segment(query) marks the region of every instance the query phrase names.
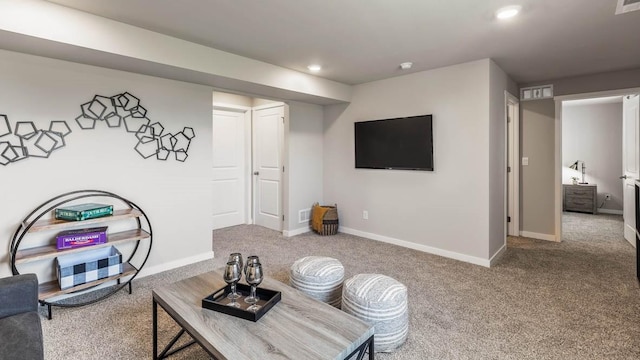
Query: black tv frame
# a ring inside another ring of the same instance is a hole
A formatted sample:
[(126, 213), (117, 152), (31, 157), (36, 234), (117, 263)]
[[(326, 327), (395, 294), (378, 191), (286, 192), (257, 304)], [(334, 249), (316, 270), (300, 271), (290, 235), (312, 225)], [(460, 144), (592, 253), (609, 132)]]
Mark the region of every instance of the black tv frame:
[[(433, 114), (425, 114), (423, 115), (419, 115), (403, 117), (392, 118), (372, 120), (354, 122), (354, 164), (356, 169), (372, 169), (395, 170), (429, 171), (434, 171), (435, 166), (434, 163), (434, 155), (433, 132)], [(429, 151), (431, 167), (413, 167), (391, 166), (386, 167), (384, 166), (363, 166), (362, 164), (358, 165), (358, 153), (356, 129), (359, 123), (366, 123), (381, 122), (392, 121), (415, 118), (423, 118), (428, 117), (431, 123), (429, 134), (430, 147)]]

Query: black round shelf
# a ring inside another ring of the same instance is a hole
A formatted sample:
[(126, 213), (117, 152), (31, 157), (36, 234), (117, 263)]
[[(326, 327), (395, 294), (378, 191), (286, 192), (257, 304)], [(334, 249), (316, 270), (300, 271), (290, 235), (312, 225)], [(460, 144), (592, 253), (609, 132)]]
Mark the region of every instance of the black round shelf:
[[(56, 229), (71, 229), (91, 224), (96, 224), (126, 220), (135, 220), (138, 229), (129, 229), (128, 232), (136, 235), (128, 239), (120, 240), (121, 243), (136, 243), (127, 259), (122, 261), (126, 268), (122, 275), (111, 278), (102, 279), (65, 290), (60, 290), (55, 280), (40, 285), (39, 298), (40, 304), (48, 307), (48, 318), (52, 317), (51, 306), (66, 307), (78, 307), (94, 303), (105, 299), (127, 286), (132, 293), (131, 282), (139, 273), (148, 260), (152, 245), (152, 231), (151, 224), (146, 214), (138, 205), (119, 195), (104, 190), (79, 190), (61, 194), (50, 199), (40, 205), (24, 218), (14, 233), (10, 245), (10, 261), (13, 275), (21, 274), (18, 268), (21, 262), (36, 262), (73, 252), (79, 253), (96, 247), (90, 246), (58, 251), (50, 245), (32, 248), (27, 252), (21, 254), (20, 246), (27, 236), (37, 231), (52, 231)], [(85, 198), (99, 199), (104, 198), (115, 199), (129, 209), (118, 209), (112, 216), (90, 219), (82, 221), (62, 221), (43, 217), (62, 205)], [(116, 281), (115, 285), (97, 289), (96, 287), (110, 281)], [(63, 295), (72, 295), (64, 298), (55, 300)], [(100, 247), (105, 247), (110, 245), (109, 241)]]

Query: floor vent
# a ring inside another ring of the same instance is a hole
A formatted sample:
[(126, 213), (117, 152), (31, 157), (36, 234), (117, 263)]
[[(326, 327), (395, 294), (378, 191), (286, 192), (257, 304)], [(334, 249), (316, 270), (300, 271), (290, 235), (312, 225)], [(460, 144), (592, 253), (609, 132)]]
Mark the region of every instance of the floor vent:
[(634, 11), (640, 10), (640, 0), (618, 0), (618, 1), (615, 14), (617, 15)]

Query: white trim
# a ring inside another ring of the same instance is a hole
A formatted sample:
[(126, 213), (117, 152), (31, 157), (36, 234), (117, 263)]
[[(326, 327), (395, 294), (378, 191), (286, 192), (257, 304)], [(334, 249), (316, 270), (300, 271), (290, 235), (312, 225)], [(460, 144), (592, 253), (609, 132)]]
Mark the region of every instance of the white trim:
[(209, 251), (204, 253), (185, 258), (180, 259), (141, 269), (136, 278), (142, 278), (147, 276), (174, 269), (180, 267), (192, 264), (198, 262), (206, 260), (210, 260), (214, 258), (214, 251)]
[(213, 108), (218, 110), (222, 110), (240, 112), (245, 112), (251, 110), (251, 107), (244, 106), (240, 105), (230, 104), (218, 102), (213, 102)]
[(270, 103), (253, 107), (252, 109), (255, 110), (262, 110), (277, 107), (286, 105), (285, 102), (272, 102), (274, 103)]
[(640, 93), (640, 87), (632, 88), (583, 93), (559, 96), (554, 96), (555, 104), (555, 210), (555, 230), (557, 241), (561, 241), (562, 237), (562, 101), (575, 100), (614, 96), (621, 96), (631, 94)]
[(505, 244), (490, 258), (489, 263), (490, 264), (489, 267), (491, 267), (495, 265), (506, 252), (507, 250), (507, 245)]
[(414, 243), (403, 240), (361, 231), (341, 226), (339, 228), (339, 232), (387, 243), (424, 252), (440, 256), (469, 263), (486, 267), (490, 267), (490, 260), (459, 253), (419, 244)]
[(532, 238), (541, 240), (552, 241), (557, 242), (556, 236), (555, 236), (551, 234), (544, 234), (526, 231), (521, 231), (519, 236), (523, 237)]
[(606, 209), (600, 208), (598, 210), (597, 208), (597, 213), (609, 214), (622, 215), (623, 215), (623, 210), (610, 209)]
[(308, 227), (304, 228), (302, 228), (291, 230), (284, 230), (283, 232), (283, 236), (286, 237), (290, 237), (306, 233), (311, 231), (312, 230)]
[(640, 92), (640, 86), (635, 88), (631, 88), (614, 90), (601, 91), (597, 92), (583, 93), (567, 95), (557, 96), (553, 98), (557, 101), (578, 100), (593, 98), (596, 98), (614, 96), (620, 96), (627, 95)]
[(554, 157), (555, 166), (554, 179), (555, 186), (554, 187), (554, 201), (555, 205), (554, 209), (555, 225), (555, 235), (558, 240), (556, 241), (561, 241), (562, 237), (562, 215), (563, 205), (562, 156), (562, 101), (555, 99), (555, 117), (554, 142), (555, 146)]

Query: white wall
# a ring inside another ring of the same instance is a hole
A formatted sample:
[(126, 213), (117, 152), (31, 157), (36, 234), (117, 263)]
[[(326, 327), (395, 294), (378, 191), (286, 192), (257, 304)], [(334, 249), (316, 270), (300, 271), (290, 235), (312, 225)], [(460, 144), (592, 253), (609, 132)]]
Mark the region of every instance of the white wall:
[(613, 210), (622, 210), (623, 198), (623, 186), (619, 178), (622, 174), (622, 102), (612, 103), (584, 105), (563, 105), (562, 114), (562, 132), (563, 184), (569, 184), (573, 176), (581, 178), (581, 172), (568, 168), (577, 160), (585, 160), (586, 170), (585, 181), (597, 185), (598, 193), (597, 206), (602, 205), (606, 193), (612, 194), (611, 200), (606, 202), (602, 208)]
[[(49, 159), (26, 159), (0, 168), (0, 277), (10, 274), (8, 254), (10, 239), (19, 222), (35, 207), (50, 197), (72, 190), (92, 188), (115, 192), (135, 202), (148, 214), (153, 227), (153, 248), (145, 270), (159, 270), (212, 256), (210, 215), (212, 211), (211, 174), (211, 88), (207, 87), (4, 51), (0, 51), (0, 113), (7, 114), (12, 125), (17, 121), (34, 121), (39, 128), (46, 128), (51, 120), (66, 120), (73, 131), (66, 139), (66, 147), (52, 153)], [(108, 128), (99, 122), (94, 130), (81, 130), (73, 119), (80, 114), (80, 105), (98, 94), (110, 96), (127, 91), (136, 96), (148, 111), (147, 117), (162, 124), (166, 132), (177, 133), (186, 126), (194, 128), (196, 136), (190, 146), (187, 161), (144, 159), (134, 150), (137, 140), (133, 134), (125, 132), (124, 128)]]
[(310, 209), (314, 201), (323, 204), (323, 110), (322, 106), (297, 102), (288, 102), (289, 106), (288, 161), (288, 175), (289, 193), (285, 227), (287, 234), (291, 235), (309, 230), (308, 222), (299, 223), (299, 210)]
[[(354, 233), (475, 263), (488, 265), (489, 253), (489, 200), (490, 110), (489, 75), (490, 59), (478, 61), (412, 74), (355, 86), (352, 101), (349, 105), (334, 105), (325, 107), (324, 121), (325, 133), (323, 148), (324, 178), (324, 202), (338, 204), (342, 231)], [(434, 147), (434, 172), (354, 169), (354, 122), (433, 113)], [(362, 220), (362, 210), (369, 211), (369, 220)]]

